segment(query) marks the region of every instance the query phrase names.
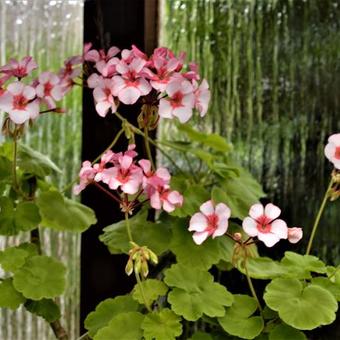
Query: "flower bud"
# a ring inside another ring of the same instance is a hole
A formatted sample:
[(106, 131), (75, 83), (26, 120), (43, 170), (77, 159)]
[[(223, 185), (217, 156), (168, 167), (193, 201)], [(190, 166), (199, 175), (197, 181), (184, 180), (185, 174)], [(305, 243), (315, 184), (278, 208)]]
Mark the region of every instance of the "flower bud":
[(130, 257), (126, 265), (125, 270), (126, 273), (129, 277), (132, 274), (133, 270), (133, 262), (131, 258)]
[(147, 277), (149, 272), (148, 265), (147, 261), (142, 261), (141, 264), (141, 272), (144, 278), (146, 278)]
[(150, 258), (150, 259), (153, 264), (158, 264), (158, 258), (156, 254), (152, 251), (150, 249), (148, 250)]
[(233, 235), (233, 239), (236, 241), (240, 241), (242, 238), (242, 234), (238, 232), (235, 232)]

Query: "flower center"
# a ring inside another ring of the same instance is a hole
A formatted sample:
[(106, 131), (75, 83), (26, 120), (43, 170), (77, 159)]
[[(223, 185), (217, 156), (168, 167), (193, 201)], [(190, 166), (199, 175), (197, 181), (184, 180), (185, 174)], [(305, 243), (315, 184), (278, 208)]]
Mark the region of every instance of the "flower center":
[(209, 234), (211, 234), (217, 229), (218, 217), (216, 214), (212, 214), (207, 216), (206, 215), (208, 226), (205, 230), (209, 232)]
[(340, 146), (337, 146), (335, 152), (335, 158), (339, 160), (340, 160)]
[(182, 104), (183, 94), (179, 91), (175, 93), (171, 98), (171, 103), (172, 107), (176, 108), (179, 107), (183, 106)]
[(25, 109), (27, 104), (27, 100), (22, 94), (18, 94), (13, 97), (13, 109), (19, 110), (23, 110)]
[(129, 170), (126, 170), (120, 169), (117, 175), (117, 178), (119, 182), (123, 183), (127, 183), (129, 181), (130, 177)]
[(256, 221), (257, 221), (257, 226), (256, 226), (258, 231), (262, 233), (269, 233), (271, 230), (271, 223), (270, 225), (271, 220), (267, 217), (265, 215), (261, 215)]
[(47, 82), (44, 86), (44, 95), (47, 96), (51, 96), (51, 91), (53, 87), (53, 85), (49, 82)]

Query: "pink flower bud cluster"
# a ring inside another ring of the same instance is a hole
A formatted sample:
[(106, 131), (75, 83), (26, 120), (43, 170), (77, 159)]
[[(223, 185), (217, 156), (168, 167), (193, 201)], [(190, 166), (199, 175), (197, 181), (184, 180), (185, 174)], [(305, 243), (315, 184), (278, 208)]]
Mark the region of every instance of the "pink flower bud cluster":
[(82, 63), (82, 57), (73, 57), (65, 61), (64, 66), (60, 71), (58, 75), (51, 72), (42, 72), (37, 78), (30, 82), (28, 81), (24, 82), (23, 79), (30, 75), (32, 71), (38, 67), (32, 57), (28, 56), (19, 61), (11, 59), (8, 64), (0, 67), (0, 110), (8, 113), (11, 120), (16, 124), (22, 124), (29, 120), (33, 120), (39, 116), (40, 112), (40, 106), (45, 105), (49, 111), (61, 112), (56, 103), (61, 100), (74, 84), (74, 80), (81, 72), (80, 64)]
[(196, 64), (190, 63), (188, 70), (184, 71), (184, 64), (185, 54), (181, 53), (177, 58), (172, 51), (164, 47), (156, 48), (150, 58), (134, 45), (130, 50), (126, 49), (121, 51), (116, 47), (111, 47), (107, 53), (93, 49), (91, 44), (86, 44), (84, 50), (84, 60), (94, 64), (95, 72), (88, 77), (88, 86), (92, 89), (97, 113), (104, 118), (109, 111), (115, 112), (119, 102), (127, 105), (134, 104), (142, 97), (148, 96), (151, 104), (159, 106), (158, 113), (160, 117), (171, 119), (177, 117), (183, 123), (188, 121), (193, 114), (193, 110), (197, 109), (202, 117), (206, 114), (210, 98), (210, 93), (207, 81), (203, 79), (201, 83)]
[(73, 188), (74, 194), (79, 194), (89, 184), (94, 182), (98, 183), (100, 182), (106, 184), (110, 189), (115, 191), (120, 194), (135, 195), (138, 197), (143, 193), (150, 202), (151, 207), (158, 210), (163, 209), (168, 212), (172, 212), (176, 207), (180, 207), (183, 203), (183, 197), (179, 192), (171, 190), (170, 185), (171, 176), (167, 169), (162, 167), (153, 171), (149, 160), (143, 159), (136, 161), (137, 152), (134, 150), (136, 145), (130, 145), (127, 151), (123, 152), (115, 153), (110, 150), (104, 153), (101, 158), (100, 162), (93, 165), (88, 161), (83, 162), (79, 175), (80, 179), (80, 183)]

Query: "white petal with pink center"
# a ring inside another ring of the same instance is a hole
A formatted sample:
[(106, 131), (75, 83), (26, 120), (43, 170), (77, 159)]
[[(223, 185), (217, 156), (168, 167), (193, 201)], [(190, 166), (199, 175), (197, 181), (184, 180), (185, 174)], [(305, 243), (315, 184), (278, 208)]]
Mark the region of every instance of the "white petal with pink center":
[(340, 169), (340, 133), (339, 133), (331, 135), (328, 139), (328, 143), (325, 147), (324, 151), (325, 155), (333, 164), (336, 169)]

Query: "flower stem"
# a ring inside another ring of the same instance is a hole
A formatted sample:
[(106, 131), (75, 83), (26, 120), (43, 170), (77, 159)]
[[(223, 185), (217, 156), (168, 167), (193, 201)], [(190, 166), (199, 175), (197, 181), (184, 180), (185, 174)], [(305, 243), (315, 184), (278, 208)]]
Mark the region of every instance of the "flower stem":
[(256, 301), (258, 306), (258, 308), (260, 312), (261, 316), (263, 316), (263, 310), (261, 306), (260, 302), (258, 298), (255, 290), (250, 276), (249, 273), (247, 265), (247, 259), (245, 259), (244, 263), (244, 267), (246, 274), (247, 281), (252, 295)]
[(115, 201), (120, 204), (121, 203), (119, 199), (120, 198), (118, 198), (113, 194), (109, 191), (103, 187), (98, 183), (95, 181), (91, 182), (98, 188), (106, 194)]
[(130, 242), (134, 242), (133, 241), (131, 230), (129, 218), (128, 214), (129, 216), (128, 212), (125, 212), (125, 218), (126, 226), (128, 237)]
[(141, 293), (142, 298), (144, 302), (145, 307), (146, 307), (149, 312), (153, 312), (152, 311), (148, 303), (147, 302), (146, 296), (142, 285), (142, 281), (140, 277), (138, 272), (136, 270), (134, 271), (137, 283)]
[(12, 168), (13, 186), (15, 191), (17, 191), (19, 186), (18, 187), (17, 174), (17, 169), (16, 171), (17, 163), (17, 133), (18, 132), (14, 131), (13, 138), (13, 164)]
[(329, 196), (330, 189), (331, 189), (334, 182), (333, 183), (333, 178), (332, 176), (322, 202), (316, 217), (312, 230), (308, 244), (306, 252), (306, 255), (309, 255), (311, 250), (312, 245), (318, 226)]
[(152, 155), (149, 142), (148, 128), (146, 128), (148, 127), (144, 128), (144, 140), (147, 156), (151, 163), (153, 170), (155, 170), (155, 164)]

